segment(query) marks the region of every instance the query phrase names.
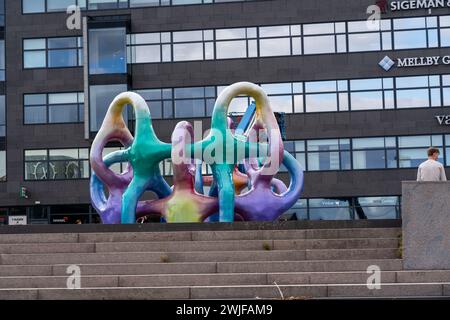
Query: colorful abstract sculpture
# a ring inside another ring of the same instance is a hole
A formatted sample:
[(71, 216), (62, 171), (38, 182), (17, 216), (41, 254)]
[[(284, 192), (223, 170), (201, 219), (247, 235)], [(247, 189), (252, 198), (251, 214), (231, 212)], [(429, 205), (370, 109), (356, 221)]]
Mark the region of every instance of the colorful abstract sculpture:
[[(211, 130), (205, 138), (194, 143), (192, 125), (185, 121), (178, 123), (172, 135), (171, 144), (161, 142), (157, 137), (152, 126), (150, 112), (145, 100), (137, 94), (130, 92), (119, 94), (110, 105), (102, 125), (92, 144), (91, 153), (91, 200), (103, 223), (135, 223), (138, 218), (153, 215), (161, 216), (167, 222), (193, 222), (214, 221), (214, 215), (222, 222), (232, 222), (236, 218), (251, 221), (274, 220), (291, 207), (299, 199), (303, 186), (303, 170), (296, 160), (284, 149), (277, 121), (271, 109), (268, 97), (259, 86), (244, 81), (227, 87), (217, 99), (212, 116)], [(248, 95), (256, 101), (249, 109), (238, 127), (233, 129), (228, 118), (228, 109), (232, 99), (240, 95)], [(166, 159), (171, 159), (173, 166), (173, 184), (172, 189), (160, 174), (159, 164)], [(136, 121), (134, 138), (128, 129), (122, 116), (122, 111), (126, 105), (132, 105)], [(279, 180), (274, 178), (282, 162), (292, 177), (289, 189)], [(111, 153), (102, 160), (102, 152), (106, 144), (112, 141), (117, 141), (123, 145), (124, 149)], [(127, 169), (119, 174), (113, 172), (109, 167), (117, 163), (128, 163)], [(138, 201), (146, 190), (154, 192), (159, 199), (143, 201)], [(206, 163), (211, 168), (212, 176), (202, 176), (200, 163)], [(209, 195), (202, 195), (204, 184), (212, 186)], [(104, 195), (106, 185), (108, 196)], [(258, 139), (258, 135), (265, 137)]]

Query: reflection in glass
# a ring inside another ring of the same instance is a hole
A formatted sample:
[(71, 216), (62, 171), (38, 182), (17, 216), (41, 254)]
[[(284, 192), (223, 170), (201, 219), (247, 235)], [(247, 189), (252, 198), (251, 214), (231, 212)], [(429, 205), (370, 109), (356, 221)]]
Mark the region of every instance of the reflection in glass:
[(428, 107), (430, 106), (429, 95), (429, 89), (415, 89), (413, 90), (397, 90), (397, 108), (415, 108)]
[(415, 30), (413, 31), (398, 31), (394, 32), (394, 49), (401, 49), (422, 48), (427, 48), (427, 35), (425, 30)]
[(348, 34), (349, 48), (349, 52), (372, 51), (377, 51), (381, 50), (380, 45), (380, 33), (363, 33), (361, 34)]
[(312, 94), (306, 95), (306, 112), (324, 112), (337, 111), (337, 94), (329, 93), (331, 94)]
[(101, 74), (122, 73), (126, 73), (127, 69), (126, 68), (127, 61), (126, 56), (126, 33), (125, 28), (106, 28), (102, 29), (93, 29), (89, 30), (89, 70), (90, 74)]
[(336, 52), (335, 43), (335, 37), (333, 36), (316, 36), (312, 37), (308, 36), (309, 37), (304, 37), (304, 54), (313, 54), (330, 53), (334, 53)]
[[(95, 85), (90, 87), (90, 130), (93, 132), (98, 131), (102, 123), (105, 116), (107, 110), (109, 106), (112, 101), (119, 93), (127, 91), (127, 86), (124, 84), (118, 84), (116, 85)], [(126, 114), (126, 110), (124, 110), (124, 119), (127, 119)]]
[(192, 43), (174, 44), (173, 47), (173, 57), (174, 61), (187, 61), (202, 60), (204, 59), (203, 50), (203, 43), (199, 42), (200, 43)]

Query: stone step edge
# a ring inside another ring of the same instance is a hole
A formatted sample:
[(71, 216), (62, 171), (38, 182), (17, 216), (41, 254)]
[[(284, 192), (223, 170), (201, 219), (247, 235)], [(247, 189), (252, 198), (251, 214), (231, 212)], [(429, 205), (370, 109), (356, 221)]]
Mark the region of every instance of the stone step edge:
[(71, 255), (109, 255), (132, 254), (168, 254), (166, 253), (175, 254), (192, 254), (205, 253), (220, 254), (225, 252), (229, 254), (229, 253), (233, 252), (240, 253), (249, 253), (274, 252), (281, 253), (304, 252), (323, 252), (328, 251), (332, 252), (353, 251), (358, 251), (363, 252), (367, 251), (372, 252), (379, 250), (398, 250), (398, 247), (383, 247), (381, 248), (356, 248), (334, 249), (295, 249), (285, 250), (279, 249), (263, 250), (265, 249), (257, 250), (236, 250), (214, 251), (135, 251), (93, 252), (65, 253), (64, 252), (52, 253), (0, 253), (0, 265), (4, 265), (1, 262), (1, 256), (33, 256), (33, 257), (45, 255), (62, 255), (66, 256)]

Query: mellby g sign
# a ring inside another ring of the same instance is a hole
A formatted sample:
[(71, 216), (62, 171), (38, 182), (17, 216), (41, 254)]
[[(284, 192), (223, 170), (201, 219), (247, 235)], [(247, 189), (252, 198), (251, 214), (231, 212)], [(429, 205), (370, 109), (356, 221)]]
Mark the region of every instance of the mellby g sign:
[(410, 67), (433, 66), (440, 65), (440, 64), (445, 65), (450, 65), (450, 55), (448, 56), (438, 56), (420, 57), (398, 58), (397, 59), (397, 67), (399, 68)]
[(390, 4), (390, 10), (393, 11), (398, 11), (413, 10), (422, 9), (445, 8), (450, 8), (450, 0), (407, 0), (405, 1), (392, 1)]

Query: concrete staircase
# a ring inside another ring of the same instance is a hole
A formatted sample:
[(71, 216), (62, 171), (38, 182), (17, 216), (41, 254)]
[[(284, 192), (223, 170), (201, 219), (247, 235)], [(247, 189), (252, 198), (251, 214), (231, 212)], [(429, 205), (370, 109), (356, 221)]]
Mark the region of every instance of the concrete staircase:
[[(401, 228), (343, 228), (339, 229), (206, 231), (113, 232), (0, 234), (0, 299), (219, 299), (292, 298), (297, 299), (379, 297), (389, 298), (412, 297), (450, 297), (450, 270), (422, 271), (403, 271), (400, 257), (399, 240)], [(369, 290), (366, 285), (368, 277), (367, 268), (376, 264), (381, 270), (382, 287), (378, 290)], [(74, 264), (81, 268), (81, 289), (67, 289), (67, 267)]]

